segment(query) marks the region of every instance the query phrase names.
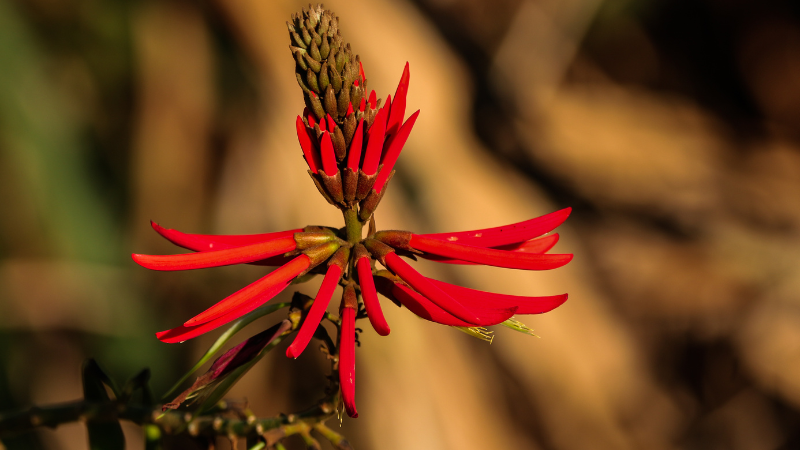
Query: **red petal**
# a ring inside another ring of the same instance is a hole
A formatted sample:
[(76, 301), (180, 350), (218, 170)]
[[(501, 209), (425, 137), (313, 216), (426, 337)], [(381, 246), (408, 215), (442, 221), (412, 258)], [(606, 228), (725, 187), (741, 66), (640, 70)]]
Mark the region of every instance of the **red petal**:
[[(517, 253), (542, 254), (551, 249), (558, 241), (559, 236), (557, 233), (521, 243), (495, 247), (499, 250), (505, 250)], [(472, 265), (478, 264), (472, 262), (444, 257), (427, 253), (423, 253), (420, 257), (430, 260), (442, 263)]]
[(499, 227), (476, 230), (450, 233), (427, 234), (423, 236), (450, 241), (457, 241), (461, 243), (486, 247), (494, 247), (523, 242), (542, 235), (553, 230), (565, 221), (571, 212), (571, 208), (566, 208), (555, 212), (525, 221)]
[(307, 346), (321, 321), (340, 279), (342, 271), (340, 267), (335, 264), (331, 264), (328, 268), (322, 284), (304, 321), (297, 335), (292, 343), (287, 349), (286, 356), (292, 358), (297, 358)]
[(172, 229), (167, 229), (151, 221), (151, 225), (156, 232), (174, 244), (187, 249), (197, 251), (219, 250), (274, 240), (280, 238), (294, 235), (295, 233), (304, 231), (302, 229), (296, 229), (278, 232), (258, 234), (238, 235), (219, 235), (193, 234), (185, 233)]
[(268, 274), (255, 282), (236, 292), (201, 313), (185, 322), (184, 326), (193, 326), (214, 320), (244, 305), (248, 305), (252, 302), (263, 304), (261, 300), (261, 295), (266, 292), (274, 286), (289, 282), (309, 267), (311, 261), (308, 256), (301, 254), (285, 265)]
[(372, 90), (369, 96), (369, 102), (371, 109), (375, 109), (377, 106), (377, 99), (376, 94), (374, 90)]
[(334, 149), (329, 133), (325, 132), (323, 135), (321, 143), (321, 147), (322, 165), (325, 173), (329, 176), (335, 176), (338, 170)]
[(334, 119), (329, 115), (331, 114), (327, 114), (327, 129), (331, 131), (329, 132), (333, 132), (335, 129), (335, 124)]
[(392, 171), (394, 166), (419, 114), (419, 109), (403, 125), (397, 134), (392, 136), (388, 145), (388, 148), (381, 161), (383, 165), (381, 171), (377, 177), (373, 188), (376, 192), (380, 193), (384, 185)]
[(188, 270), (254, 262), (291, 251), (297, 247), (294, 237), (288, 236), (270, 241), (220, 250), (174, 255), (149, 255), (133, 254), (132, 258), (136, 262), (147, 269), (168, 271), (177, 270)]
[(319, 158), (307, 129), (301, 117), (298, 115), (296, 122), (296, 128), (298, 139), (300, 144), (306, 161), (312, 173), (316, 173), (319, 166)]
[(363, 65), (361, 61), (359, 61), (359, 71), (362, 81), (366, 81), (365, 73), (364, 72)]
[(519, 296), (486, 292), (450, 284), (445, 282), (433, 279), (428, 279), (434, 284), (461, 302), (466, 306), (478, 310), (483, 304), (483, 307), (508, 308), (513, 307), (518, 307), (516, 314), (539, 314), (548, 312), (565, 303), (569, 295), (565, 294), (550, 296)]
[(364, 121), (363, 117), (359, 122), (350, 146), (348, 156), (347, 167), (357, 172), (359, 167), (362, 150), (363, 140), (363, 125)]
[(389, 252), (384, 258), (389, 269), (391, 270), (420, 293), (425, 296), (447, 312), (463, 320), (472, 324), (478, 324), (480, 321), (476, 314), (462, 305), (456, 300), (446, 293), (434, 285), (426, 278), (420, 274), (393, 252)]
[[(195, 251), (203, 251), (227, 249), (262, 242), (274, 240), (286, 236), (291, 236), (298, 232), (302, 232), (302, 229), (297, 229), (272, 233), (241, 235), (214, 235), (192, 234), (185, 233), (172, 229), (165, 229), (156, 223), (151, 221), (151, 225), (154, 229), (158, 233), (174, 244), (187, 249)], [(281, 266), (292, 260), (282, 255), (278, 255), (250, 263), (255, 265), (276, 266)]]
[(358, 415), (355, 404), (355, 323), (356, 311), (352, 308), (343, 308), (339, 355), (339, 375), (343, 401), (347, 414), (355, 419)]
[(532, 254), (499, 250), (460, 244), (412, 234), (410, 246), (415, 249), (449, 258), (458, 259), (486, 265), (507, 268), (529, 270), (546, 270), (560, 267), (572, 260), (573, 254)]
[(395, 94), (394, 102), (391, 108), (391, 112), (388, 121), (386, 134), (395, 135), (403, 121), (406, 105), (406, 99), (410, 77), (408, 61), (405, 66), (405, 67)]
[(371, 175), (376, 172), (380, 159), (385, 136), (386, 117), (387, 111), (383, 107), (377, 114), (372, 125), (369, 129), (368, 134), (368, 140), (362, 169), (366, 175)]
[(362, 98), (359, 105), (359, 111), (364, 112), (366, 107), (366, 99), (362, 97)]
[(352, 102), (348, 102), (348, 108), (345, 116), (349, 116), (349, 115), (354, 113), (353, 106), (352, 107)]
[(382, 336), (386, 336), (390, 334), (390, 329), (384, 317), (378, 298), (372, 275), (369, 257), (360, 257), (356, 264), (358, 274), (358, 278), (364, 303), (370, 323), (378, 334)]
[[(483, 307), (481, 311), (481, 319), (479, 324), (466, 322), (452, 315), (441, 308), (424, 296), (416, 292), (410, 288), (399, 283), (393, 283), (389, 280), (379, 283), (381, 287), (381, 292), (385, 295), (393, 297), (416, 315), (424, 319), (437, 323), (451, 326), (472, 327), (477, 325), (482, 326), (489, 326), (498, 324), (510, 318), (515, 314), (516, 308), (514, 307), (506, 309), (500, 308), (487, 308)], [(386, 292), (387, 283), (391, 292)]]
[(249, 313), (268, 301), (281, 292), (289, 285), (290, 280), (271, 287), (259, 295), (259, 301), (253, 301), (231, 311), (215, 319), (198, 325), (190, 326), (182, 325), (172, 329), (156, 333), (156, 337), (163, 342), (168, 343), (179, 343), (206, 333), (235, 320)]

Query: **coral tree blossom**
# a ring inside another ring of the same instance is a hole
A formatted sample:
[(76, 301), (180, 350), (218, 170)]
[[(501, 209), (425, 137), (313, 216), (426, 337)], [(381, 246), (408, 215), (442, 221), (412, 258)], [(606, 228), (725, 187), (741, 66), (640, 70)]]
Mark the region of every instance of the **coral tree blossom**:
[[(298, 140), (312, 179), (325, 199), (344, 213), (344, 228), (308, 227), (273, 233), (245, 235), (193, 235), (151, 224), (158, 234), (193, 253), (162, 256), (133, 254), (136, 263), (153, 270), (188, 270), (236, 264), (250, 264), (279, 267), (174, 328), (156, 334), (161, 341), (172, 343), (191, 339), (243, 316), (276, 296), (297, 278), (308, 273), (323, 275), (322, 285), (297, 326), (296, 335), (285, 354), (297, 359), (315, 334), (338, 287), (343, 287), (338, 320), (338, 374), (343, 404), (350, 417), (358, 417), (355, 402), (355, 368), (356, 320), (365, 316), (379, 335), (388, 335), (391, 329), (383, 314), (378, 293), (425, 320), (469, 330), (499, 324), (519, 324), (512, 316), (547, 312), (567, 301), (567, 295), (540, 296), (518, 296), (478, 291), (423, 276), (406, 259), (424, 258), (446, 264), (484, 265), (521, 270), (546, 270), (561, 267), (570, 261), (573, 255), (548, 253), (560, 237), (549, 233), (565, 221), (570, 212), (569, 208), (518, 223), (488, 229), (434, 234), (417, 234), (406, 231), (375, 231), (373, 215), (394, 173), (394, 167), (419, 115), (418, 110), (406, 118), (406, 102), (410, 81), (410, 66), (406, 64), (394, 95), (382, 105), (374, 91), (367, 91), (367, 80), (361, 61), (342, 40), (335, 15), (316, 6), (293, 16), (288, 26), (297, 77), (306, 106), (295, 122)], [(369, 224), (368, 236), (363, 238), (363, 228)]]

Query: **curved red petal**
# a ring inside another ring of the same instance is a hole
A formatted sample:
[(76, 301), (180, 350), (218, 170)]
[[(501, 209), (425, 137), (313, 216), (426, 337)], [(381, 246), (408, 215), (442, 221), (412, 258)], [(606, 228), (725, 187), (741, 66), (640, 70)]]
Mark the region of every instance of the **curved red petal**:
[(185, 322), (184, 326), (192, 326), (211, 321), (220, 317), (242, 306), (255, 302), (262, 305), (261, 295), (273, 287), (290, 281), (307, 269), (310, 265), (311, 261), (308, 256), (301, 254), (288, 263), (222, 300), (201, 313)]
[(479, 323), (466, 322), (454, 316), (438, 306), (429, 299), (406, 286), (383, 279), (378, 285), (382, 294), (389, 296), (397, 300), (417, 316), (433, 322), (445, 325), (466, 327), (495, 325), (508, 319), (514, 315), (517, 310), (517, 307), (503, 308), (491, 308), (481, 307)]
[(296, 128), (298, 139), (306, 161), (312, 173), (316, 173), (320, 166), (319, 155), (314, 147), (313, 142), (305, 125), (305, 124), (300, 116), (298, 116), (296, 122)]
[(268, 301), (281, 292), (291, 283), (287, 281), (271, 287), (260, 294), (258, 301), (254, 301), (243, 305), (213, 320), (197, 325), (190, 326), (182, 325), (172, 329), (156, 333), (156, 337), (163, 342), (168, 343), (179, 343), (206, 333), (235, 320), (249, 313)]
[(341, 333), (339, 355), (339, 376), (343, 402), (347, 413), (350, 417), (354, 418), (358, 417), (355, 402), (355, 323), (356, 311), (352, 308), (343, 308), (342, 315)]
[(372, 326), (379, 335), (386, 336), (390, 334), (390, 329), (381, 309), (373, 279), (369, 257), (360, 257), (357, 262), (356, 265), (362, 296), (369, 320)]
[(446, 293), (434, 285), (426, 278), (420, 274), (393, 252), (389, 252), (384, 258), (388, 268), (410, 285), (417, 291), (429, 299), (442, 309), (464, 321), (474, 324), (478, 324), (481, 321), (475, 313), (462, 305), (456, 300)]
[(164, 271), (187, 270), (246, 263), (257, 261), (291, 251), (297, 247), (293, 236), (285, 236), (274, 240), (220, 250), (174, 255), (150, 255), (132, 254), (133, 260), (145, 268)]
[[(496, 247), (496, 249), (509, 251), (518, 253), (541, 254), (545, 253), (555, 245), (559, 239), (558, 233), (546, 236), (521, 243)], [(444, 257), (428, 253), (423, 253), (420, 257), (430, 260), (442, 263), (469, 265), (475, 265), (479, 263)]]
[(507, 268), (527, 270), (546, 270), (560, 267), (572, 260), (573, 254), (534, 254), (506, 251), (461, 244), (412, 234), (410, 246), (415, 249), (425, 252), (449, 258), (458, 259), (486, 265)]
[(568, 298), (568, 294), (555, 295), (551, 296), (519, 296), (481, 291), (451, 284), (441, 281), (428, 278), (431, 282), (461, 302), (466, 306), (477, 310), (481, 307), (490, 307), (501, 308), (518, 307), (516, 314), (540, 314), (548, 312), (562, 305)]
[(169, 241), (178, 246), (195, 251), (201, 251), (218, 250), (269, 241), (288, 236), (293, 236), (295, 233), (304, 231), (302, 229), (296, 229), (284, 231), (258, 234), (238, 235), (218, 235), (196, 234), (185, 233), (172, 229), (167, 229), (154, 222), (151, 221), (151, 225), (156, 232)]
[(405, 122), (396, 135), (392, 135), (388, 144), (388, 148), (384, 154), (382, 161), (383, 166), (380, 173), (377, 177), (373, 188), (376, 192), (380, 193), (388, 178), (392, 171), (401, 151), (407, 140), (419, 114), (419, 109)]
[(377, 106), (377, 98), (376, 93), (373, 89), (370, 93), (368, 102), (370, 106), (371, 109), (375, 109)]
[(342, 272), (341, 268), (335, 264), (330, 264), (320, 288), (306, 317), (291, 345), (287, 349), (286, 356), (292, 358), (296, 358), (304, 351), (321, 321), (340, 279)]
[(542, 235), (553, 230), (564, 222), (572, 211), (570, 207), (542, 216), (518, 223), (492, 228), (450, 233), (427, 234), (423, 236), (454, 242), (485, 247), (494, 247), (523, 242)]

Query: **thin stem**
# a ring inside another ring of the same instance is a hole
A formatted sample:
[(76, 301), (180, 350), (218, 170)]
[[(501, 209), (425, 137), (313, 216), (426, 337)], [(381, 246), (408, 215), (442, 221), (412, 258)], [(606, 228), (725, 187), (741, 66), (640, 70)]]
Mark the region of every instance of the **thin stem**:
[(359, 220), (357, 211), (354, 209), (347, 209), (343, 211), (345, 223), (345, 228), (348, 242), (354, 245), (361, 241), (362, 235), (363, 223)]

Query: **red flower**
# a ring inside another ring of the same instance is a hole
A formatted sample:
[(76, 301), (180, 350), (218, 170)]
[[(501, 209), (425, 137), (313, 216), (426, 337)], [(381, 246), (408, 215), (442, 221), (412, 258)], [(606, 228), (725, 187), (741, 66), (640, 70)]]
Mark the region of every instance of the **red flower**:
[[(293, 17), (289, 30), (297, 77), (307, 107), (295, 122), (298, 139), (312, 179), (325, 199), (343, 212), (345, 226), (340, 229), (313, 227), (256, 235), (225, 236), (188, 234), (151, 224), (155, 230), (170, 241), (197, 253), (164, 256), (132, 255), (135, 262), (153, 270), (185, 270), (236, 264), (254, 264), (280, 267), (175, 328), (156, 334), (163, 342), (179, 342), (202, 334), (247, 314), (274, 297), (299, 276), (310, 272), (324, 274), (321, 287), (299, 323), (292, 323), (298, 334), (285, 353), (296, 359), (318, 332), (337, 285), (343, 286), (338, 319), (339, 334), (334, 356), (343, 403), (350, 417), (358, 417), (355, 402), (355, 367), (356, 319), (366, 316), (377, 333), (385, 336), (391, 332), (381, 309), (378, 292), (422, 318), (442, 324), (471, 329), (503, 323), (521, 327), (512, 317), (516, 314), (538, 314), (550, 311), (566, 301), (567, 295), (532, 297), (497, 294), (456, 286), (423, 276), (402, 258), (416, 256), (448, 264), (479, 264), (523, 270), (546, 270), (563, 266), (573, 258), (571, 254), (547, 254), (558, 241), (558, 234), (546, 235), (567, 219), (569, 208), (523, 222), (500, 227), (461, 232), (420, 235), (405, 231), (376, 231), (371, 220), (394, 172), (394, 167), (418, 117), (419, 110), (404, 121), (410, 76), (407, 62), (394, 96), (382, 106), (373, 90), (367, 96), (367, 80), (360, 60), (342, 40), (334, 14), (316, 7)], [(364, 225), (371, 226), (367, 238), (361, 238)], [(387, 270), (375, 270), (375, 261), (379, 261)]]

